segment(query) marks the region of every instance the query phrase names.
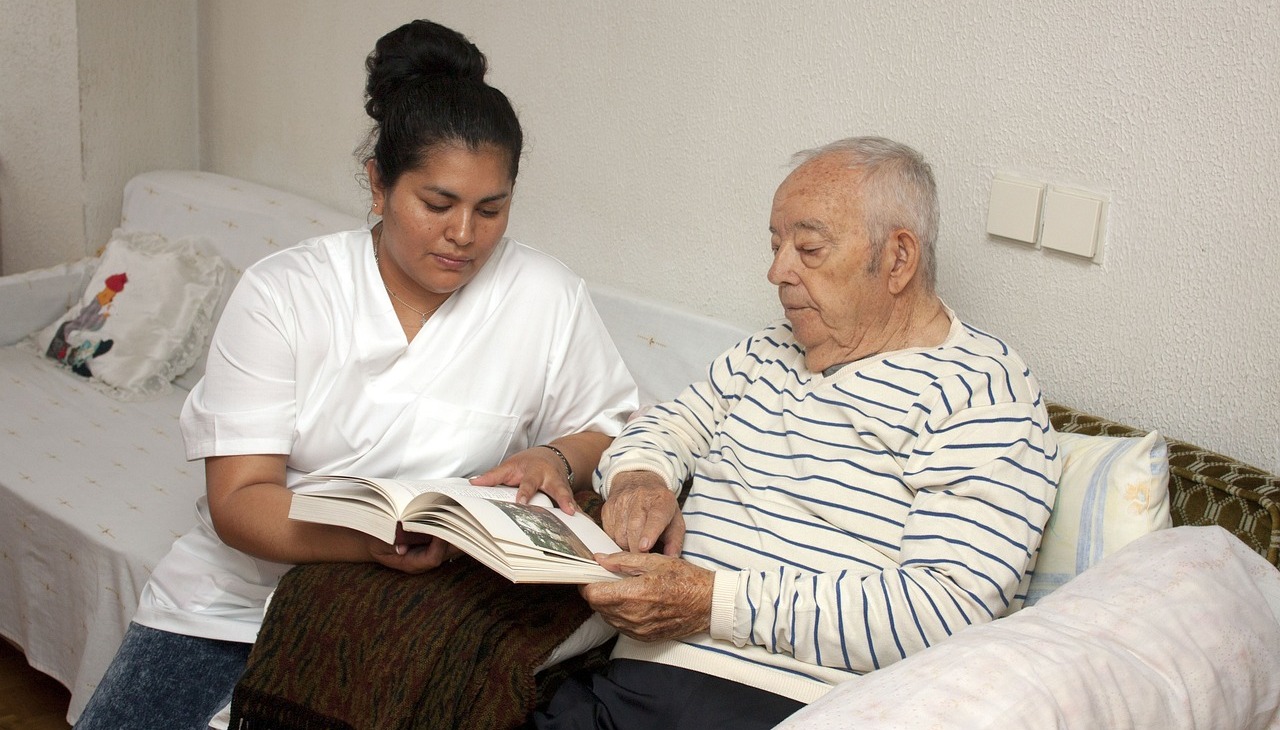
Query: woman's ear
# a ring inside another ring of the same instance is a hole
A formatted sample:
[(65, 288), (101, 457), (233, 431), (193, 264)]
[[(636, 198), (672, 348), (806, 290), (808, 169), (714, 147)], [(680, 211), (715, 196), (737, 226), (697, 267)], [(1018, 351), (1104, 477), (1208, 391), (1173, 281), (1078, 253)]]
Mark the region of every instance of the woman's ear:
[(372, 197), (372, 211), (380, 215), (385, 201), (385, 189), (377, 169), (376, 161), (371, 159), (366, 162), (366, 172), (370, 185)]
[(920, 264), (920, 243), (915, 234), (908, 229), (897, 229), (891, 233), (886, 244), (885, 256), (891, 259), (888, 284), (890, 292), (895, 295), (905, 290), (914, 278)]

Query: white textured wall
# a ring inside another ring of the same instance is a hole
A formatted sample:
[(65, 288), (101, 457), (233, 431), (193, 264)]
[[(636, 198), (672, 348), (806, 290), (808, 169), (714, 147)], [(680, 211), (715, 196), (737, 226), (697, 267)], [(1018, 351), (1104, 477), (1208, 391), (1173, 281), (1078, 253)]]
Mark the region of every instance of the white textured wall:
[(84, 256), (84, 228), (79, 137), (78, 55), (75, 2), (71, 0), (0, 0), (0, 271), (11, 273)]
[[(926, 0), (918, 3), (616, 2), (385, 2), (356, 8), (344, 2), (204, 1), (201, 5), (202, 163), (206, 168), (279, 185), (361, 213), (365, 205), (349, 153), (366, 129), (360, 109), (361, 63), (377, 35), (412, 17), (430, 16), (468, 33), (491, 57), (494, 81), (514, 99), (530, 138), (511, 232), (560, 256), (586, 276), (752, 327), (776, 315), (773, 293), (765, 282), (767, 206), (790, 152), (848, 134), (879, 133), (917, 145), (935, 163), (942, 193), (941, 290), (962, 316), (1010, 340), (1035, 366), (1051, 398), (1280, 470), (1280, 350), (1271, 341), (1280, 310), (1275, 171), (1280, 165), (1280, 9), (1274, 0), (1052, 0), (1026, 5), (998, 0)], [(1096, 265), (992, 241), (983, 234), (988, 186), (997, 168), (1106, 191), (1111, 198), (1106, 260)]]
[(198, 165), (199, 118), (197, 105), (196, 0), (79, 0), (78, 7), (82, 133), (81, 148), (84, 163), (85, 223), (89, 252), (103, 245), (120, 221), (123, 186), (135, 173), (160, 168), (192, 169)]
[(0, 272), (12, 273), (77, 259), (100, 249), (119, 220), (123, 184), (136, 172), (159, 167), (191, 168), (197, 166), (196, 0), (0, 0)]

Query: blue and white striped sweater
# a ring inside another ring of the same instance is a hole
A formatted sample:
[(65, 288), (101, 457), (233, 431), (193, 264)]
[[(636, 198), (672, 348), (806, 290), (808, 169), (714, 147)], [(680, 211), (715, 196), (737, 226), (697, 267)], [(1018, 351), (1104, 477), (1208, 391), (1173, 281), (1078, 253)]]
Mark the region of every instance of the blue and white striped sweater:
[(611, 474), (642, 468), (662, 474), (674, 488), (693, 475), (693, 487), (684, 508), (687, 531), (683, 558), (717, 572), (711, 634), (649, 645), (623, 639), (614, 655), (688, 666), (808, 702), (842, 679), (892, 663), (972, 623), (984, 622), (1020, 607), (1030, 567), (1054, 498), (1059, 470), (1055, 442), (1038, 385), (1021, 359), (999, 340), (953, 319), (951, 332), (943, 346), (886, 353), (847, 365), (829, 376), (809, 372), (788, 324), (780, 323), (751, 336), (712, 363), (706, 379), (641, 416), (616, 440), (601, 466), (605, 496)]

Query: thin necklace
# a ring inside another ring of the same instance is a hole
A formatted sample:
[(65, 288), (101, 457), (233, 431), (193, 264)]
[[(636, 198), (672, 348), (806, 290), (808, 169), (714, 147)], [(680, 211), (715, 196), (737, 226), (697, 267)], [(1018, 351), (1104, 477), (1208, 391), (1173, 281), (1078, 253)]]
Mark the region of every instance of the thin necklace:
[(443, 305), (443, 302), (435, 307), (425, 311), (418, 310), (408, 303), (387, 287), (384, 283), (384, 287), (390, 296), (400, 302), (420, 316), (419, 328), (425, 325), (431, 314), (433, 313)]
[[(430, 315), (443, 306), (443, 301), (435, 307), (425, 311), (419, 310), (400, 297), (384, 283), (384, 288), (390, 296), (420, 316), (419, 328), (424, 327)], [(381, 227), (378, 227), (378, 234), (374, 240), (374, 249), (375, 263), (379, 268), (380, 274), (380, 242), (382, 231)]]

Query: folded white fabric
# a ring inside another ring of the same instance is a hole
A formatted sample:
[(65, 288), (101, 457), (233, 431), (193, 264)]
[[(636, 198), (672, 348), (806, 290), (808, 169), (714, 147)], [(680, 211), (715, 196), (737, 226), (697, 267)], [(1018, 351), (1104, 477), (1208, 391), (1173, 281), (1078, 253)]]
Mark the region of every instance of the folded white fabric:
[(1033, 606), (989, 624), (969, 628), (940, 644), (886, 668), (845, 683), (788, 719), (780, 728), (1203, 728), (1280, 728), (1280, 571), (1220, 527), (1179, 527), (1147, 534), (1105, 559)]

